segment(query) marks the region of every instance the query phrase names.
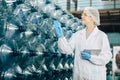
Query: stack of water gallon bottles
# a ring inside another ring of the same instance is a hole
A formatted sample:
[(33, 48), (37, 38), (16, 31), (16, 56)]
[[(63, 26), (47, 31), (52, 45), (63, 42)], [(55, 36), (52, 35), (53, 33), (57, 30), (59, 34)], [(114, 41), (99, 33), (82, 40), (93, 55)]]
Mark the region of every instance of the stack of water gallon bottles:
[(69, 39), (73, 33), (80, 29), (82, 29), (82, 26), (80, 20), (72, 15), (68, 12), (62, 9), (51, 1), (47, 0), (0, 0), (0, 80), (72, 80), (72, 76), (73, 62), (74, 55), (69, 55), (60, 52), (57, 46), (57, 42), (58, 38), (56, 36), (53, 26), (53, 20), (56, 19), (61, 22), (63, 31), (66, 38)]

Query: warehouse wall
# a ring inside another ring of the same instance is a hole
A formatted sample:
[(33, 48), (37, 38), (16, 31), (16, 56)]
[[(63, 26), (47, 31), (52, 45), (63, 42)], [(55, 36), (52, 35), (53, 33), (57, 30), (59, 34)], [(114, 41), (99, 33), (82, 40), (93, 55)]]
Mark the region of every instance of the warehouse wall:
[(109, 40), (111, 45), (120, 44), (120, 33), (107, 33)]
[[(99, 9), (109, 9), (120, 8), (120, 1), (118, 0), (114, 1), (116, 2), (110, 0), (106, 1), (108, 0), (105, 1), (99, 0), (77, 0), (78, 3), (76, 4), (78, 5), (77, 8), (78, 12), (80, 10), (82, 10), (86, 7), (91, 6), (95, 7)], [(65, 10), (67, 9), (67, 0), (53, 0), (51, 1), (60, 6)], [(75, 11), (75, 0), (69, 0), (70, 2), (70, 11)]]
[(114, 1), (108, 1), (94, 0), (78, 0), (78, 10), (83, 10), (85, 7), (90, 6), (97, 7), (95, 8), (102, 9), (107, 9), (120, 8), (120, 1), (116, 1), (115, 6), (114, 5)]

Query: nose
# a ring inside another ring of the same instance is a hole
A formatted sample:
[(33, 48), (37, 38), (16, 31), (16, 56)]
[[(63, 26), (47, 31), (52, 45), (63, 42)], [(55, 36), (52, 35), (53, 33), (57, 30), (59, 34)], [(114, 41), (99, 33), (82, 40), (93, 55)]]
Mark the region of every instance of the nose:
[(84, 17), (86, 15), (83, 13), (82, 12), (81, 17)]
[(82, 20), (84, 17), (82, 14), (81, 16)]
[(83, 12), (81, 15), (82, 18), (83, 14)]

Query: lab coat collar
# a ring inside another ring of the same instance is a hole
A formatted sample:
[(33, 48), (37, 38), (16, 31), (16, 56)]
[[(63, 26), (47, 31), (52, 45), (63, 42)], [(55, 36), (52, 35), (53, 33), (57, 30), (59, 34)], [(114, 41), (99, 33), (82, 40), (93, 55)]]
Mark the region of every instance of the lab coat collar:
[[(91, 34), (93, 36), (95, 36), (99, 30), (97, 26), (96, 26)], [(86, 34), (86, 28), (81, 31), (83, 33), (81, 34)]]

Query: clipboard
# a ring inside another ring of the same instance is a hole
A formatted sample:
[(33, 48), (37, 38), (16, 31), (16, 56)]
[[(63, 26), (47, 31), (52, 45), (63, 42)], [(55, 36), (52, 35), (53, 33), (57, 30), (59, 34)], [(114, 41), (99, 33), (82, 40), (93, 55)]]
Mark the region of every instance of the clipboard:
[(98, 56), (100, 54), (101, 50), (102, 49), (86, 49), (84, 50), (90, 52), (91, 55), (94, 55)]

